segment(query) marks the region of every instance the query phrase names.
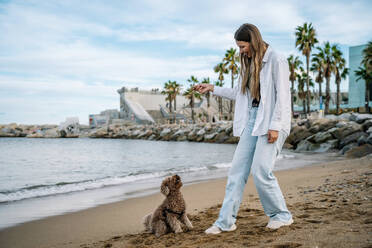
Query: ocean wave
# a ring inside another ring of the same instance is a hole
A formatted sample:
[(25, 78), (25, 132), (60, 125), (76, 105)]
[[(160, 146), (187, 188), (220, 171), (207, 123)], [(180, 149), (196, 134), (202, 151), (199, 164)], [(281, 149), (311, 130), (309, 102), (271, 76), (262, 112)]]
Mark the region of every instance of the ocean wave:
[(221, 169), (227, 168), (231, 166), (231, 163), (222, 163), (213, 165), (197, 167), (179, 168), (171, 168), (164, 171), (155, 172), (145, 171), (141, 171), (133, 172), (127, 175), (119, 177), (109, 177), (91, 180), (87, 180), (70, 182), (59, 182), (55, 184), (43, 184), (24, 187), (19, 189), (4, 191), (0, 191), (0, 203), (3, 203), (33, 198), (50, 196), (88, 190), (92, 190), (110, 186), (122, 185), (123, 184), (151, 180), (168, 176), (175, 174), (190, 174), (202, 171)]
[(280, 153), (277, 159), (279, 160), (284, 159), (290, 159), (295, 158), (295, 155), (289, 154), (285, 154), (281, 153), (281, 155)]

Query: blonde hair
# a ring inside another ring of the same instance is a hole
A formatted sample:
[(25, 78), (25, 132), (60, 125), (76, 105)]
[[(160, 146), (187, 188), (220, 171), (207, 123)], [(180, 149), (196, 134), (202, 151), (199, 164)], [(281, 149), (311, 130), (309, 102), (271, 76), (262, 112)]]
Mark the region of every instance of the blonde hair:
[(235, 33), (234, 37), (236, 41), (242, 41), (249, 42), (252, 56), (253, 57), (249, 58), (240, 53), (241, 69), (240, 74), (242, 82), (241, 86), (241, 90), (244, 95), (248, 86), (248, 88), (252, 97), (260, 101), (260, 73), (262, 66), (262, 62), (265, 52), (265, 50), (268, 45), (266, 42), (264, 42), (260, 33), (260, 32), (256, 26), (252, 24), (242, 24), (239, 28)]

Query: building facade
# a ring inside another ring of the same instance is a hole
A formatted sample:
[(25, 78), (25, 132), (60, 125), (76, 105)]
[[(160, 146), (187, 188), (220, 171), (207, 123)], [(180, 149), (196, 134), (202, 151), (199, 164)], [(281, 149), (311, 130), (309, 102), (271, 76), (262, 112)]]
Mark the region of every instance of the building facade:
[[(349, 97), (348, 108), (359, 108), (365, 106), (365, 97), (366, 85), (365, 81), (361, 78), (358, 82), (356, 77), (355, 72), (361, 66), (362, 56), (363, 58), (362, 52), (366, 45), (361, 45), (357, 46), (353, 46), (349, 48), (349, 69), (350, 67), (349, 74)], [(370, 90), (369, 95), (369, 106), (372, 107), (372, 101), (371, 96), (372, 98), (371, 90), (372, 92), (372, 88), (370, 85), (369, 90)]]
[[(190, 117), (192, 112), (189, 103), (191, 101), (181, 94), (176, 96), (176, 104), (172, 104), (172, 111), (170, 111), (166, 96), (157, 91), (151, 90), (152, 91), (140, 90), (136, 88), (129, 89), (124, 86), (116, 91), (119, 94), (120, 104), (119, 110), (113, 109), (103, 111), (99, 114), (93, 114), (89, 115), (89, 124), (90, 128), (100, 127), (115, 123), (125, 123), (129, 122), (139, 124), (146, 124), (176, 122), (190, 123), (192, 118)], [(224, 117), (228, 116), (229, 108), (229, 101), (224, 99), (222, 102), (223, 113), (226, 115), (220, 116), (219, 115), (218, 105), (216, 97), (211, 96), (209, 102), (205, 99), (198, 100), (195, 102), (193, 110), (195, 119), (198, 122), (208, 121), (208, 118), (215, 122), (219, 119), (227, 119)]]

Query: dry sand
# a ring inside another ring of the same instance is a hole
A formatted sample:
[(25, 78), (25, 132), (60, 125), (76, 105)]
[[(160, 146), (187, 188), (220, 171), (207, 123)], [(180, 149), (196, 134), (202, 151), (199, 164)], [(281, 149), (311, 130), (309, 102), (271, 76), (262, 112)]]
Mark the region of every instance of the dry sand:
[(41, 247), (197, 247), (332, 247), (372, 247), (372, 196), (371, 192), (372, 180), (372, 156), (364, 158), (332, 162), (304, 168), (275, 172), (287, 202), (288, 207), (294, 218), (294, 224), (272, 231), (265, 228), (268, 218), (264, 214), (251, 178), (250, 177), (245, 191), (242, 205), (238, 215), (236, 231), (212, 236), (204, 234), (204, 230), (210, 226), (217, 217), (219, 208), (223, 198), (226, 179), (216, 180), (185, 186), (182, 190), (187, 203), (190, 219), (193, 223), (194, 229), (188, 232), (179, 234), (168, 234), (158, 238), (151, 234), (142, 233), (143, 228), (141, 224), (141, 217), (159, 205), (163, 197), (159, 194), (104, 205), (86, 210), (27, 223), (0, 231), (0, 247)]

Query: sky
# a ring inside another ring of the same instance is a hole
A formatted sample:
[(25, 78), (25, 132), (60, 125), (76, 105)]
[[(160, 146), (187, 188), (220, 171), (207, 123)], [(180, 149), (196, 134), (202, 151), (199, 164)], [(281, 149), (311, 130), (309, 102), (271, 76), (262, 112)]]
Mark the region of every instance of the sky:
[[(0, 123), (45, 124), (58, 124), (68, 117), (78, 116), (81, 124), (88, 124), (88, 114), (96, 114), (104, 109), (119, 109), (119, 96), (116, 90), (123, 86), (143, 89), (162, 88), (165, 82), (169, 80), (175, 81), (187, 87), (187, 80), (192, 74), (199, 79), (209, 77), (213, 83), (218, 79), (212, 68), (222, 60), (226, 50), (232, 47), (237, 48), (233, 38), (235, 30), (243, 23), (254, 23), (260, 30), (264, 39), (277, 51), (288, 57), (291, 53), (303, 57), (295, 46), (295, 28), (306, 22), (311, 22), (315, 28), (320, 45), (327, 41), (338, 45), (348, 61), (348, 47), (364, 44), (372, 39), (372, 27), (371, 23), (372, 1), (318, 1), (280, 1), (232, 0), (228, 1), (210, 0), (182, 0), (178, 1), (164, 0), (91, 0), (83, 1), (65, 0), (61, 1), (47, 0), (0, 0)], [(341, 91), (348, 91), (348, 79), (341, 83)], [(225, 84), (228, 88), (231, 83), (226, 78)], [(335, 90), (335, 86), (332, 79), (331, 89)]]

